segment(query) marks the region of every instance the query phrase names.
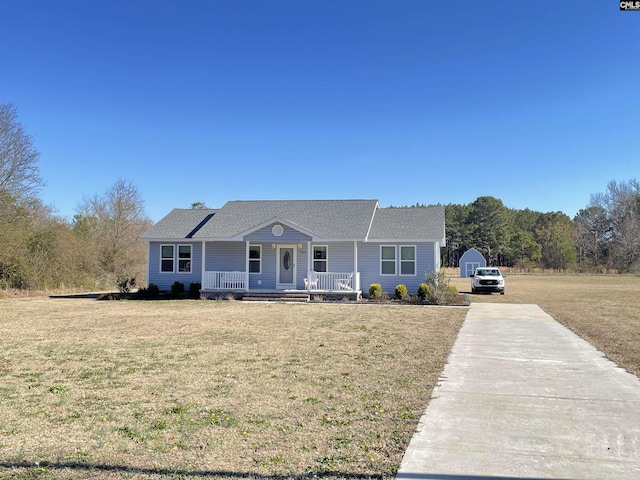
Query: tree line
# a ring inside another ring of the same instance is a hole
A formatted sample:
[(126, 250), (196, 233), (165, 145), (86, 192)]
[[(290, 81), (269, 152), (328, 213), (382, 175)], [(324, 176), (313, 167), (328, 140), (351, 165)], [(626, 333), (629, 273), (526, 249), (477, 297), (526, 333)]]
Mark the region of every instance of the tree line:
[[(146, 245), (138, 239), (151, 225), (138, 190), (130, 183), (120, 178), (103, 194), (84, 198), (79, 202), (73, 220), (61, 219), (38, 197), (44, 182), (39, 173), (38, 163), (40, 154), (18, 120), (16, 108), (10, 104), (0, 104), (0, 246), (0, 289), (12, 288), (33, 290), (110, 288), (136, 277), (140, 285), (146, 281), (147, 255)], [(484, 254), (489, 264), (527, 269), (535, 268), (590, 271), (613, 269), (621, 273), (640, 272), (640, 184), (636, 179), (625, 182), (610, 181), (605, 192), (593, 195), (589, 204), (572, 219), (560, 211), (545, 213), (507, 208), (499, 199), (489, 196), (480, 197), (470, 204), (450, 204), (445, 206), (447, 246), (442, 249), (442, 265), (456, 268), (463, 253), (473, 246)], [(195, 202), (191, 208), (203, 208), (203, 202)]]
[(521, 210), (507, 208), (499, 199), (489, 196), (478, 197), (474, 202), (465, 205), (451, 204), (445, 206), (447, 247), (443, 249), (442, 265), (457, 267), (462, 253), (473, 247), (480, 251), (491, 265), (515, 267), (524, 270), (535, 268), (592, 272), (605, 269), (617, 271), (621, 273), (640, 272), (640, 184), (636, 179), (624, 182), (610, 181), (605, 192), (592, 195), (590, 203), (572, 219), (560, 211), (543, 213), (527, 209)]
[(73, 220), (60, 219), (40, 198), (40, 191), (45, 184), (38, 169), (39, 153), (34, 147), (32, 137), (26, 133), (18, 120), (16, 108), (10, 104), (0, 104), (0, 246), (0, 289), (50, 290), (55, 289), (110, 289), (124, 279), (143, 278), (146, 273), (146, 248), (138, 237), (152, 225), (144, 211), (144, 204), (135, 186), (119, 178), (104, 194), (84, 198), (79, 202)]

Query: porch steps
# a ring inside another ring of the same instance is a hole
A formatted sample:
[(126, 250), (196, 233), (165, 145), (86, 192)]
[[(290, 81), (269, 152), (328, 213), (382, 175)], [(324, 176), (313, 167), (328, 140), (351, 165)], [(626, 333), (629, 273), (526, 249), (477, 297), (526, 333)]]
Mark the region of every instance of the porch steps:
[(310, 298), (310, 294), (296, 293), (257, 293), (253, 292), (248, 295), (242, 297), (242, 301), (269, 301), (294, 302), (309, 302)]

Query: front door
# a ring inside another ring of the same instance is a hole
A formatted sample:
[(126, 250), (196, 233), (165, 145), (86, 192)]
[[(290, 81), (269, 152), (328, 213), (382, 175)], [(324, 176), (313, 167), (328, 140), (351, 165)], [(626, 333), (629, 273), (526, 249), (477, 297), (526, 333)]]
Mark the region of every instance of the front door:
[(295, 246), (283, 245), (278, 247), (277, 285), (275, 286), (279, 289), (295, 288), (296, 256), (296, 250)]

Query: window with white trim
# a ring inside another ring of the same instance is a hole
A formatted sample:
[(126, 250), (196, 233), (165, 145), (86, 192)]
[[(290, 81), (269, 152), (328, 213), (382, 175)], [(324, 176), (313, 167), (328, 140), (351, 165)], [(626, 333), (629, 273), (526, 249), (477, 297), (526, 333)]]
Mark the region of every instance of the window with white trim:
[(313, 246), (313, 271), (318, 272), (328, 272), (328, 246)]
[(161, 245), (161, 258), (160, 273), (174, 273), (174, 245)]
[(400, 275), (407, 275), (416, 276), (416, 246), (400, 246)]
[(382, 245), (381, 248), (381, 264), (380, 269), (381, 275), (396, 275), (396, 246), (393, 245), (389, 246)]
[(262, 245), (249, 245), (249, 273), (261, 273), (261, 260), (262, 254), (261, 256)]
[(192, 249), (192, 245), (178, 245), (178, 272), (183, 273), (191, 273)]

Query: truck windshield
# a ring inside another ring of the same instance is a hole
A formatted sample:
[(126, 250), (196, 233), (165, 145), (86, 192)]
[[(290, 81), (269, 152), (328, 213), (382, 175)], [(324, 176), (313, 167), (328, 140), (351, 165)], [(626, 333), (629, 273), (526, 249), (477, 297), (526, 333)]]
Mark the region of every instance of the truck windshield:
[(495, 269), (481, 269), (477, 271), (477, 275), (480, 276), (499, 276), (499, 270)]

